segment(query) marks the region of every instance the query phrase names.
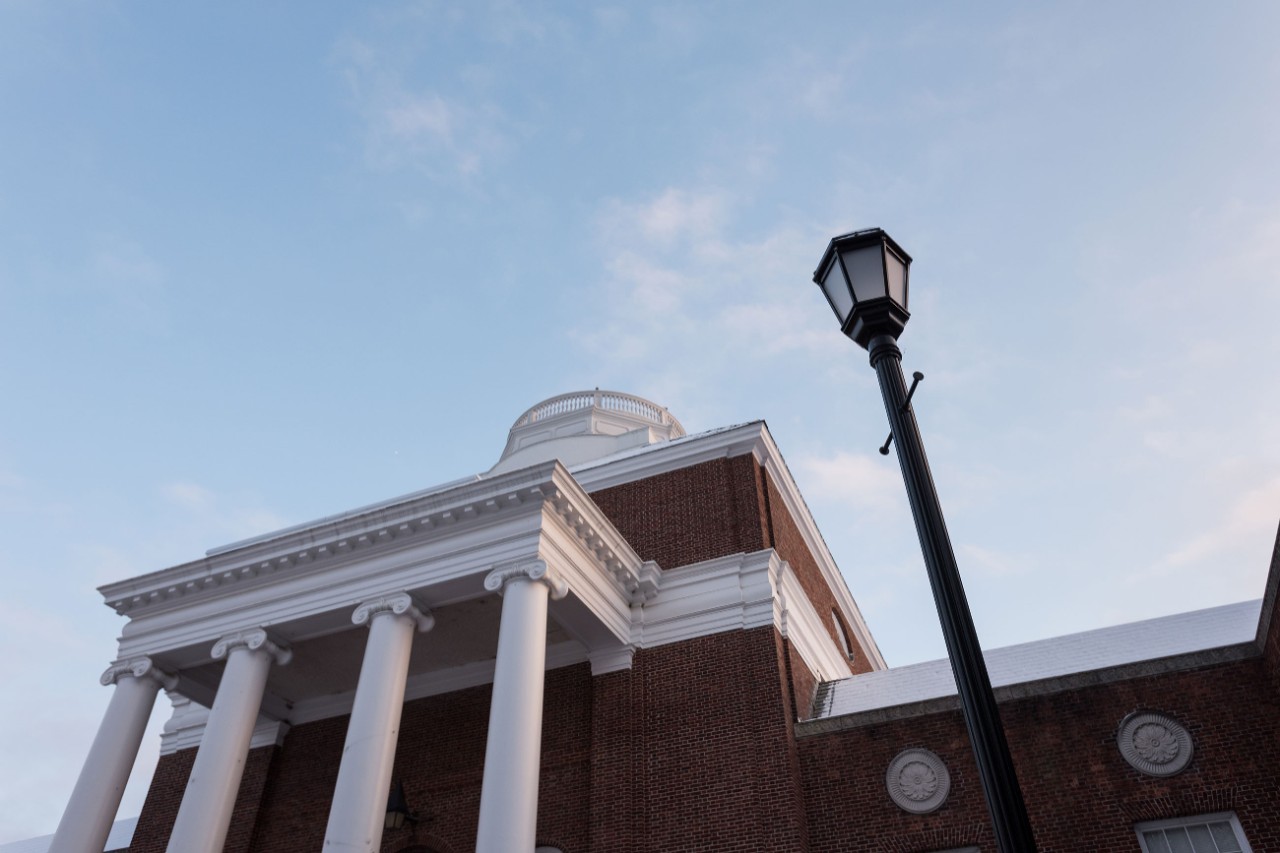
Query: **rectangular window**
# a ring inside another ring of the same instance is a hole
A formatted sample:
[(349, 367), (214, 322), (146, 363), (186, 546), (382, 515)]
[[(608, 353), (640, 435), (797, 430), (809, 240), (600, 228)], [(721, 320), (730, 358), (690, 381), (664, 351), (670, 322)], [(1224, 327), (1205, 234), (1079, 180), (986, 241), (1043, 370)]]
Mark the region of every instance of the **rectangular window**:
[(1232, 812), (1142, 823), (1134, 826), (1144, 853), (1252, 853), (1236, 816)]

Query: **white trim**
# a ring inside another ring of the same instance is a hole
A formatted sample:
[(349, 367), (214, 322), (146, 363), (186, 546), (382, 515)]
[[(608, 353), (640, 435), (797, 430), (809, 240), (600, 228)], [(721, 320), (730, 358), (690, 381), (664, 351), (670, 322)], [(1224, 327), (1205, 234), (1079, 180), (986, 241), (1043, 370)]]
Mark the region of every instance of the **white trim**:
[(661, 593), (642, 607), (633, 608), (633, 643), (640, 648), (652, 648), (711, 634), (773, 625), (790, 642), (819, 680), (832, 680), (848, 676), (852, 672), (790, 567), (772, 548), (752, 553), (729, 555), (663, 572)]
[(1234, 812), (1221, 812), (1210, 814), (1142, 822), (1133, 826), (1143, 853), (1155, 853), (1147, 845), (1144, 834), (1150, 832), (1216, 823), (1227, 823), (1231, 826), (1236, 840), (1240, 847), (1240, 853), (1252, 853), (1252, 849), (1247, 840), (1237, 816)]
[(873, 669), (886, 669), (887, 665), (793, 478), (764, 421), (754, 422), (698, 434), (596, 460), (570, 469), (576, 480), (590, 493), (717, 459), (738, 457), (750, 453), (765, 470), (798, 528), (827, 584), (831, 589), (852, 634), (851, 640), (863, 651)]

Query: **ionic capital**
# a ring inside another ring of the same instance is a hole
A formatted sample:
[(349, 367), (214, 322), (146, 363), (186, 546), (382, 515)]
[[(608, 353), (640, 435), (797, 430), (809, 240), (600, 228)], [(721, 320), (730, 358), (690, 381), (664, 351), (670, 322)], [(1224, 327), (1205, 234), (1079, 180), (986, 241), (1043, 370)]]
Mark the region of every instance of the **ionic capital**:
[(292, 659), (292, 650), (283, 644), (272, 641), (265, 630), (258, 628), (233, 633), (223, 636), (214, 644), (211, 655), (215, 660), (227, 657), (234, 648), (243, 647), (251, 651), (261, 650), (271, 655), (277, 664), (282, 665), (286, 664)]
[(353, 613), (352, 620), (355, 625), (371, 624), (377, 616), (384, 614), (411, 619), (419, 632), (427, 632), (433, 627), (435, 620), (430, 610), (416, 601), (407, 593), (402, 592), (382, 596), (362, 602)]
[(486, 590), (493, 592), (501, 592), (509, 582), (526, 580), (545, 584), (550, 591), (550, 597), (557, 600), (565, 597), (568, 591), (567, 583), (560, 574), (549, 567), (543, 560), (532, 560), (519, 563), (496, 567), (485, 577), (484, 584)]
[(140, 679), (147, 678), (154, 680), (162, 687), (167, 690), (173, 690), (178, 682), (175, 676), (158, 668), (149, 657), (139, 657), (114, 662), (100, 677), (100, 683), (104, 686), (114, 684), (124, 677), (131, 677)]

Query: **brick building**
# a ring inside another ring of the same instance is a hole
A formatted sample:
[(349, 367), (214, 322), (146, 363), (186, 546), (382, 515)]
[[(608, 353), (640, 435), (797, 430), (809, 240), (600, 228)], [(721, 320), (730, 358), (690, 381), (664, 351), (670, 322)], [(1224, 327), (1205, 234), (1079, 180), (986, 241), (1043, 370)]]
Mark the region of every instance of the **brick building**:
[[(102, 679), (116, 691), (51, 849), (101, 851), (154, 699), (164, 686), (174, 706), (157, 771), (130, 846), (131, 853), (381, 851), (388, 853), (710, 851), (994, 851), (994, 843), (946, 662), (888, 670), (763, 421), (688, 436), (666, 410), (639, 398), (596, 391), (553, 398), (522, 414), (496, 467), (480, 475), (211, 551), (202, 559), (103, 587), (107, 603), (127, 618), (116, 661)], [(1279, 571), (1274, 558), (1264, 600), (991, 651), (989, 663), (1040, 851), (1280, 851), (1280, 635), (1271, 620)]]

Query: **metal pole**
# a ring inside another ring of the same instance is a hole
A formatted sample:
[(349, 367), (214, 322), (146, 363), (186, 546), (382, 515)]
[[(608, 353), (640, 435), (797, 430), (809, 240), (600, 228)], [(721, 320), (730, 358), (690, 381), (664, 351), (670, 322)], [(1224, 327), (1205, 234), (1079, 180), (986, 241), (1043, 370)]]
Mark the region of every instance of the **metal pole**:
[(892, 336), (882, 335), (869, 341), (870, 363), (876, 370), (921, 545), (937, 610), (962, 705), (963, 713), (1000, 851), (1004, 853), (1035, 853), (1034, 838), (980, 647), (913, 410), (906, 403), (907, 392), (901, 366), (901, 352)]

